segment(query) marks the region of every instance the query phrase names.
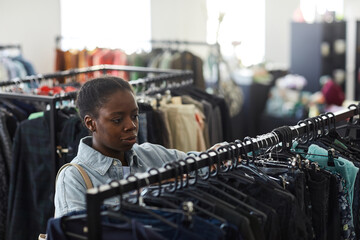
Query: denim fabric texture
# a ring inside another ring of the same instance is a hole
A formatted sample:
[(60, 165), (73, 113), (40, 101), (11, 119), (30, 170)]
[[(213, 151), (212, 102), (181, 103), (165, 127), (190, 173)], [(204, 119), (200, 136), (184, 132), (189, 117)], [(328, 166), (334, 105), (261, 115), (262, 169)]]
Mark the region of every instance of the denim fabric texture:
[[(92, 137), (89, 136), (82, 139), (80, 143), (77, 156), (73, 159), (72, 163), (76, 163), (83, 167), (89, 176), (94, 186), (105, 184), (112, 180), (118, 180), (123, 179), (123, 171), (121, 161), (117, 159), (105, 156), (91, 147), (92, 141)], [(86, 188), (84, 180), (76, 168), (71, 166), (66, 168), (60, 173), (56, 184), (55, 201), (55, 216), (58, 217), (72, 211), (77, 211), (86, 209), (86, 202), (85, 198)], [(153, 167), (158, 168), (162, 167), (164, 163), (183, 159), (187, 157), (186, 153), (173, 149), (168, 149), (156, 144), (145, 143), (140, 145), (135, 144), (131, 150), (125, 153), (125, 157), (128, 162), (131, 173), (144, 172), (149, 168)], [(119, 198), (112, 198), (105, 201), (106, 204), (113, 205), (119, 204)]]

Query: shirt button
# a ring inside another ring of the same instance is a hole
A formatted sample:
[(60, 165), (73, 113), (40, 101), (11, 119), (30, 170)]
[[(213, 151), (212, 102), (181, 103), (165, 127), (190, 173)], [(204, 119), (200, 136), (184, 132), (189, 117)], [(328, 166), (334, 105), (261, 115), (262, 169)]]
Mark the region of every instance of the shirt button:
[(117, 165), (118, 164), (117, 161), (113, 161), (113, 165)]

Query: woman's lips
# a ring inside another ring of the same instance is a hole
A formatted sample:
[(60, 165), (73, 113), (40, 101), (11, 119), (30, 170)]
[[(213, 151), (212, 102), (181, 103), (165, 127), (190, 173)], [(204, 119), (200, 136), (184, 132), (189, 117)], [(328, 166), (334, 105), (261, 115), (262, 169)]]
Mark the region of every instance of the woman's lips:
[(122, 141), (130, 144), (131, 143), (135, 143), (136, 141), (136, 137), (138, 136), (135, 135), (127, 138), (122, 139)]

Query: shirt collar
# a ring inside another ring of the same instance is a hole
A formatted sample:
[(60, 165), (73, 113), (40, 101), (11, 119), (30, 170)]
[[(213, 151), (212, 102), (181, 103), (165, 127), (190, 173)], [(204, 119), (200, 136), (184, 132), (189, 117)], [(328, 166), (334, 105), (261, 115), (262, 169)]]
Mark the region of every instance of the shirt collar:
[[(105, 174), (109, 169), (115, 159), (115, 158), (108, 157), (102, 154), (98, 151), (92, 148), (92, 136), (82, 138), (79, 145), (78, 155), (79, 159), (83, 164), (96, 171), (101, 175), (105, 175)], [(127, 160), (128, 164), (131, 168), (133, 166), (138, 166), (138, 158), (134, 150), (132, 149), (126, 152), (125, 153), (125, 159)]]

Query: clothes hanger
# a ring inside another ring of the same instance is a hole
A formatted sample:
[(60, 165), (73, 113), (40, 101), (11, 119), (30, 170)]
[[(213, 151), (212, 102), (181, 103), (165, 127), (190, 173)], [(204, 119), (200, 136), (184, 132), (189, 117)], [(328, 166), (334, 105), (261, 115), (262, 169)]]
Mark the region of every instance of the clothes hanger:
[[(228, 176), (236, 177), (250, 184), (254, 183), (254, 179), (251, 176), (242, 174), (233, 174), (237, 171), (230, 171), (232, 172), (226, 171), (222, 171), (221, 168), (221, 164), (220, 159), (218, 155), (218, 152), (212, 149), (207, 152), (210, 153), (212, 152), (216, 154), (214, 155), (216, 156), (212, 157), (216, 159), (211, 161), (214, 162), (216, 162), (216, 166), (217, 166), (213, 172), (212, 173), (212, 177), (215, 177), (219, 175), (220, 174), (226, 176), (230, 175)], [(218, 178), (211, 178), (216, 180)]]
[[(221, 172), (221, 175), (224, 176), (231, 176), (239, 179), (240, 180), (247, 182), (249, 184), (253, 184), (255, 180), (253, 177), (247, 174), (246, 175), (244, 171), (233, 171), (231, 172)], [(242, 150), (243, 150), (243, 155), (244, 157), (245, 155), (246, 163), (243, 163), (244, 158), (243, 156), (242, 160), (241, 164), (237, 165), (237, 166), (236, 170), (246, 169), (249, 168), (249, 165), (248, 165), (250, 161), (246, 152), (244, 143), (239, 140), (235, 140), (235, 142), (241, 144), (241, 146), (240, 150)], [(250, 167), (250, 171), (254, 171), (251, 169)], [(240, 151), (239, 150), (239, 155), (240, 153)]]
[[(166, 192), (161, 195), (160, 199), (167, 199), (170, 201), (174, 202), (180, 206), (181, 203), (189, 200), (188, 197), (190, 197), (194, 200), (194, 195), (189, 192), (183, 193), (186, 192), (181, 190), (174, 193), (177, 195), (166, 193)], [(206, 216), (212, 218), (216, 219), (221, 222), (223, 226), (227, 226), (228, 224), (226, 220), (207, 210), (201, 207), (196, 204), (194, 204), (194, 208), (197, 212)], [(189, 169), (190, 169), (187, 161), (183, 160), (179, 160), (178, 162), (183, 162), (185, 165), (187, 170), (185, 174), (186, 176), (186, 180), (184, 185), (183, 186), (184, 188), (188, 187), (189, 181), (189, 173), (190, 173)], [(205, 199), (201, 199), (202, 202), (206, 201)], [(210, 204), (212, 203), (207, 203)]]
[[(249, 222), (250, 221), (248, 217), (250, 217), (257, 222), (252, 222), (250, 226), (251, 227), (255, 227), (256, 224), (258, 224), (258, 219), (256, 219), (256, 216), (252, 216), (248, 214), (244, 215), (247, 212), (239, 208), (211, 194), (201, 189), (199, 189), (199, 185), (196, 189), (195, 195), (200, 195), (201, 198), (205, 198), (210, 201), (216, 204), (216, 206), (221, 206), (221, 208), (217, 207), (216, 213), (228, 219), (234, 224), (236, 224), (237, 219), (233, 219), (234, 217), (236, 218), (240, 217), (243, 218), (247, 218)], [(256, 232), (255, 235), (262, 235), (262, 233), (260, 233)], [(253, 228), (252, 231), (254, 230)]]
[[(333, 113), (329, 112), (325, 114), (327, 115), (331, 115), (332, 117), (331, 119), (333, 124), (333, 128), (330, 129), (328, 135), (324, 138), (320, 139), (321, 142), (328, 146), (333, 148), (346, 156), (354, 155), (357, 156), (360, 154), (360, 149), (352, 144), (351, 143), (346, 137), (342, 137), (337, 131), (338, 129), (336, 126), (335, 120), (335, 116)], [(358, 106), (354, 105), (350, 105), (349, 108), (353, 107)]]
[[(263, 157), (258, 160), (255, 160), (255, 164), (258, 166), (263, 167), (278, 167), (287, 168), (289, 167), (288, 156), (284, 154), (278, 153), (276, 146), (279, 142), (279, 140), (274, 142), (272, 137), (275, 137), (275, 140), (278, 135), (274, 131), (269, 134), (265, 134), (264, 136), (260, 136), (257, 138), (260, 138), (261, 142), (261, 149), (265, 149), (263, 154), (260, 155), (260, 157)], [(276, 151), (276, 159), (273, 159), (272, 154), (273, 149), (275, 149)], [(269, 177), (277, 181), (280, 179), (275, 179), (271, 177)], [(268, 143), (268, 138), (271, 142), (271, 144)], [(263, 141), (265, 141), (265, 144), (263, 144)]]
[(228, 203), (234, 205), (234, 203), (238, 204), (239, 205), (236, 207), (241, 207), (242, 209), (246, 209), (250, 212), (255, 213), (263, 217), (264, 218), (266, 218), (266, 215), (257, 209), (243, 202), (239, 199), (236, 198), (220, 188), (211, 184), (209, 184), (205, 182), (199, 182), (196, 187), (198, 190), (198, 188), (203, 190), (207, 193), (212, 195), (213, 196), (218, 197), (216, 196), (221, 196), (223, 197), (222, 200), (225, 201), (224, 199), (225, 197), (227, 199), (226, 202), (230, 202)]
[[(148, 173), (152, 175), (151, 173), (152, 171), (156, 171), (156, 175), (158, 176), (158, 184), (157, 191), (154, 191), (157, 189), (155, 189), (148, 191), (148, 194), (144, 194), (144, 190), (142, 193), (145, 203), (149, 206), (153, 206), (160, 207), (165, 205), (167, 208), (178, 209), (179, 207), (180, 206), (173, 203), (174, 202), (169, 201), (164, 198), (160, 198), (162, 191), (162, 189), (161, 184), (162, 180), (160, 172), (157, 168), (150, 168), (148, 171)], [(183, 160), (179, 160), (184, 162), (186, 162)]]
[[(359, 122), (360, 121), (354, 122), (354, 116), (351, 116), (346, 125), (337, 128), (338, 130), (341, 129), (346, 128), (344, 136), (349, 138), (350, 130), (354, 128), (356, 129), (360, 129)], [(360, 108), (360, 104), (358, 105), (354, 104), (350, 104), (348, 107), (348, 109), (353, 109), (351, 108), (355, 107), (355, 114), (353, 115), (359, 115)]]
[[(198, 183), (198, 178), (199, 178), (197, 169), (198, 169), (197, 161), (193, 157), (189, 156), (184, 161), (185, 165), (187, 169), (186, 175), (187, 183), (187, 188), (184, 188), (174, 192), (177, 197), (175, 199), (173, 194), (169, 193), (169, 191), (165, 191), (162, 195), (162, 197), (165, 197), (169, 199), (178, 200), (181, 198), (184, 200), (184, 195), (189, 198), (194, 199), (212, 208), (214, 208), (216, 205), (196, 193), (197, 189), (193, 186)], [(195, 209), (199, 211), (201, 213), (214, 218), (218, 220), (226, 226), (227, 225), (227, 221), (219, 216), (195, 204)], [(195, 171), (195, 181), (191, 182), (189, 176), (190, 175), (189, 168), (189, 161), (190, 159), (194, 161), (196, 170)]]
[[(152, 210), (173, 211), (175, 210), (167, 209), (162, 208), (162, 209), (145, 207), (143, 203), (142, 196), (141, 198), (139, 179), (134, 174), (130, 174), (126, 179), (126, 180), (130, 181), (131, 178), (133, 178), (137, 185), (137, 190), (136, 188), (137, 193), (135, 201), (132, 199), (124, 199), (124, 201), (122, 201), (122, 196), (120, 193), (120, 206), (116, 211), (116, 213), (122, 214), (126, 216), (126, 212), (131, 211), (129, 212), (133, 212), (142, 213), (151, 216), (158, 220), (159, 220), (170, 227), (176, 229), (178, 228), (177, 224), (176, 224), (157, 214)], [(122, 185), (120, 184), (118, 185), (119, 189), (119, 192), (122, 193)]]
[(218, 220), (221, 224), (220, 230), (221, 229), (229, 225), (228, 220), (220, 216), (215, 213), (208, 210), (204, 207), (199, 206), (199, 203), (206, 206), (211, 209), (214, 209), (217, 205), (212, 202), (211, 202), (199, 195), (194, 192), (186, 190), (186, 191), (182, 190), (177, 192), (173, 195), (172, 196), (168, 195), (162, 196), (170, 200), (174, 201), (178, 201), (183, 202), (181, 201), (191, 200), (194, 204), (194, 209), (196, 210), (196, 214), (200, 215), (206, 219), (210, 219), (212, 218)]
[[(148, 169), (147, 171), (149, 175), (156, 175), (158, 178), (157, 188), (156, 186), (149, 186), (142, 191), (142, 196), (148, 194), (146, 195), (150, 195), (152, 197), (158, 197), (161, 195), (162, 189), (162, 179), (160, 171), (156, 168), (153, 167), (153, 168)], [(154, 174), (152, 174), (153, 171), (157, 172)]]
[[(257, 156), (255, 149), (253, 140), (249, 137), (245, 137), (244, 140), (249, 140), (251, 144), (250, 146), (252, 153), (253, 159), (251, 160), (247, 160), (246, 164), (239, 164), (237, 170), (243, 171), (244, 173), (254, 177), (254, 180), (259, 180), (264, 182), (269, 183), (272, 185), (276, 185), (277, 187), (277, 184), (267, 176), (267, 174), (262, 171), (258, 168), (256, 166), (254, 163)], [(241, 144), (245, 152), (245, 146), (243, 142), (239, 141), (236, 141)], [(235, 174), (239, 175), (239, 171), (234, 171)], [(244, 155), (247, 156), (247, 154)]]

